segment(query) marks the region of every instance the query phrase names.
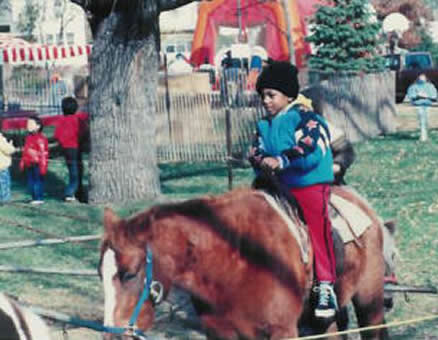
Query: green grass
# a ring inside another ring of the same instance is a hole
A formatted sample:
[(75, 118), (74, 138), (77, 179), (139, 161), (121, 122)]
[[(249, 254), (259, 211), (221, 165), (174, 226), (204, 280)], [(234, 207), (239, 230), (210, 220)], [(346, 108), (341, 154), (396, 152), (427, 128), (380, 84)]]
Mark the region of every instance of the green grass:
[[(400, 282), (405, 284), (438, 286), (438, 175), (438, 131), (431, 131), (431, 142), (419, 144), (417, 133), (404, 132), (360, 143), (356, 147), (358, 158), (347, 177), (347, 181), (367, 197), (381, 216), (386, 219), (396, 219), (398, 226), (396, 237), (401, 256), (397, 273)], [(24, 175), (16, 171), (16, 163), (13, 168), (13, 204), (0, 206), (0, 239), (4, 242), (45, 237), (30, 231), (12, 226), (14, 222), (29, 226), (58, 236), (93, 234), (101, 233), (102, 206), (66, 204), (61, 201), (63, 187), (67, 177), (65, 166), (60, 158), (50, 163), (47, 181), (46, 204), (40, 207), (32, 208), (22, 202), (29, 200)], [(97, 318), (102, 316), (103, 298), (98, 278), (0, 273), (0, 290), (20, 296), (23, 300), (62, 312)], [(218, 194), (227, 191), (227, 172), (223, 163), (160, 165), (163, 192), (166, 200), (185, 199), (208, 194)], [(69, 269), (95, 269), (98, 261), (98, 241), (81, 246), (74, 244), (1, 251), (1, 264)], [(403, 320), (438, 312), (438, 296), (412, 295), (409, 303), (400, 295), (392, 312), (387, 315), (387, 321)], [(390, 332), (392, 339), (425, 339), (438, 333), (438, 320), (405, 327), (393, 328)], [(151, 206), (154, 202), (144, 200), (123, 205), (112, 205), (123, 217)], [(237, 168), (233, 170), (235, 187), (250, 185), (253, 174), (250, 168)]]

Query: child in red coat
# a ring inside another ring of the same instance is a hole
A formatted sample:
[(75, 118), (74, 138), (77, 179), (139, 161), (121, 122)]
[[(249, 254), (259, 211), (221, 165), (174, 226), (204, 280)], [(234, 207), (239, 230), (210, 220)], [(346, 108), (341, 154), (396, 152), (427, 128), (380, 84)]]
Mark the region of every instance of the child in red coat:
[(31, 204), (43, 204), (44, 188), (44, 177), (47, 173), (49, 153), (48, 146), (48, 138), (42, 133), (43, 127), (42, 122), (39, 117), (34, 117), (30, 117), (27, 122), (27, 129), (29, 133), (25, 139), (25, 143), (20, 164), (20, 169), (22, 172), (25, 168), (27, 173), (28, 186), (32, 196)]
[(82, 185), (82, 178), (83, 168), (81, 152), (81, 138), (84, 133), (85, 128), (84, 119), (77, 114), (78, 104), (76, 100), (72, 97), (65, 97), (62, 102), (63, 117), (59, 121), (55, 129), (54, 136), (61, 148), (65, 159), (69, 175), (69, 182), (65, 188), (64, 199), (67, 202), (74, 202), (77, 198), (83, 202), (85, 194)]

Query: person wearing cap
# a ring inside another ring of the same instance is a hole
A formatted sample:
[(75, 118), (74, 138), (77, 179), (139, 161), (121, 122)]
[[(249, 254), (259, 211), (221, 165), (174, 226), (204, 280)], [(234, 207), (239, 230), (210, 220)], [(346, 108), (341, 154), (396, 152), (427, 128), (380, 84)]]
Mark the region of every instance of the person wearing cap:
[(287, 62), (272, 62), (263, 69), (256, 83), (256, 89), (268, 114), (257, 123), (257, 134), (249, 154), (250, 160), (256, 172), (263, 168), (275, 171), (279, 183), (294, 196), (301, 208), (308, 230), (314, 253), (314, 259), (315, 275), (318, 282), (316, 286), (318, 294), (318, 299), (314, 315), (319, 318), (333, 318), (337, 308), (337, 300), (334, 290), (334, 284), (336, 280), (336, 267), (331, 229), (331, 224), (328, 214), (328, 205), (330, 193), (330, 186), (334, 180), (333, 167), (333, 159), (330, 147), (330, 134), (328, 126), (324, 118), (320, 115), (313, 112), (300, 110), (301, 106), (293, 103), (299, 92), (298, 72), (295, 66)]

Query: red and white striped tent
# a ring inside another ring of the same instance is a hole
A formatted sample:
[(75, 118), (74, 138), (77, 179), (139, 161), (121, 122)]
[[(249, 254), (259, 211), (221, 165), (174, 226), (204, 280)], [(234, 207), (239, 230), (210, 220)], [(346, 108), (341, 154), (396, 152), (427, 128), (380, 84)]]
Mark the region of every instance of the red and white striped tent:
[(48, 45), (32, 44), (24, 40), (19, 38), (1, 35), (0, 38), (0, 64), (27, 64), (50, 61), (66, 60), (83, 56), (88, 56), (91, 52), (92, 46), (88, 44), (82, 45)]

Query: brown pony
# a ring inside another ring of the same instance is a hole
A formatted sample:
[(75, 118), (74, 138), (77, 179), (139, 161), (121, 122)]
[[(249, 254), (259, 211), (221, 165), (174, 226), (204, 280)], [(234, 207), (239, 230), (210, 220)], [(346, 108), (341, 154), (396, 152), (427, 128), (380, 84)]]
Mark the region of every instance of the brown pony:
[[(309, 300), (313, 277), (312, 259), (304, 263), (297, 238), (292, 235), (290, 228), (294, 226), (266, 194), (256, 190), (240, 189), (215, 197), (208, 197), (179, 203), (160, 205), (126, 219), (121, 219), (109, 208), (105, 209), (100, 269), (105, 291), (105, 325), (123, 327), (127, 325), (141, 293), (145, 276), (145, 264), (146, 248), (153, 250), (153, 278), (163, 284), (166, 293), (172, 285), (179, 286), (191, 294), (195, 308), (210, 338), (231, 339), (280, 339), (298, 337), (300, 321), (312, 319)], [(340, 188), (333, 188), (337, 193), (362, 208), (374, 222), (357, 241), (345, 245), (343, 271), (335, 285), (340, 307), (344, 307), (352, 300), (359, 325), (368, 326), (384, 323), (383, 293), (385, 265), (383, 255), (382, 223), (371, 208), (356, 193)], [(149, 300), (142, 306), (136, 325), (141, 330), (148, 330), (154, 322), (154, 304)], [(368, 339), (383, 339), (384, 330), (362, 332), (362, 337)]]

